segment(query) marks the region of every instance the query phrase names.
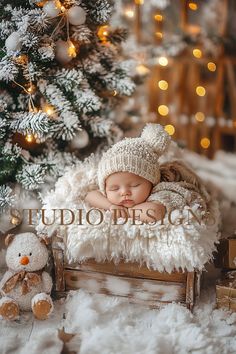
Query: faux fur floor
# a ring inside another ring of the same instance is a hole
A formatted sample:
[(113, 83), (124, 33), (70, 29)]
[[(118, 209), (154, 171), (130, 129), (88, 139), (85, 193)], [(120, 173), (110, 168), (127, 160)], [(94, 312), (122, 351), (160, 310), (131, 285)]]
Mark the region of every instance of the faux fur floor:
[[(192, 314), (185, 308), (177, 304), (171, 304), (160, 310), (152, 310), (136, 305), (132, 305), (121, 299), (102, 295), (91, 295), (81, 290), (70, 293), (65, 302), (58, 302), (52, 318), (43, 322), (33, 320), (31, 314), (23, 315), (19, 322), (12, 323), (0, 322), (0, 330), (1, 354), (21, 354), (25, 353), (38, 354), (60, 354), (63, 349), (63, 343), (58, 337), (58, 330), (64, 326), (65, 332), (75, 334), (65, 345), (63, 353), (98, 354), (179, 354), (191, 353), (212, 354), (236, 353), (236, 314), (214, 309), (214, 286), (205, 287), (199, 303)], [(206, 279), (206, 284), (210, 283), (213, 279)]]

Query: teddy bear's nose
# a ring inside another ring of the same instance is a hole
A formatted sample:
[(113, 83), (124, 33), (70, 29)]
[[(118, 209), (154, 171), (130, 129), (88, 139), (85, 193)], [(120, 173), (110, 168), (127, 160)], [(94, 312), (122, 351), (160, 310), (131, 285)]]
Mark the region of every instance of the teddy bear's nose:
[(27, 265), (29, 262), (29, 258), (27, 256), (23, 256), (20, 260), (20, 263), (23, 265)]

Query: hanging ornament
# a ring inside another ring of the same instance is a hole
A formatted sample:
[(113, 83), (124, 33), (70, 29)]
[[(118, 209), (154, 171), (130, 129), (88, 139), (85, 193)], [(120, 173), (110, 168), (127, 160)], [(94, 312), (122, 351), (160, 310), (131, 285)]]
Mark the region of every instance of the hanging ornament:
[(86, 147), (89, 143), (89, 136), (86, 130), (82, 130), (77, 133), (77, 134), (72, 140), (70, 144), (70, 146), (73, 150), (76, 149), (81, 149)]
[(20, 34), (18, 32), (14, 32), (6, 39), (5, 44), (7, 51), (18, 51), (22, 48), (22, 44)]
[(43, 7), (43, 10), (46, 15), (51, 18), (55, 18), (56, 17), (60, 14), (61, 10), (61, 5), (60, 1), (56, 0), (52, 1), (48, 1)]
[(10, 213), (11, 217), (11, 220), (10, 221), (12, 225), (17, 226), (21, 224), (22, 222), (22, 217), (19, 211), (20, 210), (15, 209), (11, 209)]
[(60, 63), (62, 64), (66, 64), (68, 63), (77, 55), (75, 46), (73, 44), (71, 41), (67, 41), (59, 40), (56, 43), (55, 56), (56, 60)]
[(82, 7), (78, 6), (72, 6), (68, 11), (68, 13), (67, 14), (69, 23), (73, 25), (81, 25), (85, 23), (86, 19), (86, 13), (84, 9)]

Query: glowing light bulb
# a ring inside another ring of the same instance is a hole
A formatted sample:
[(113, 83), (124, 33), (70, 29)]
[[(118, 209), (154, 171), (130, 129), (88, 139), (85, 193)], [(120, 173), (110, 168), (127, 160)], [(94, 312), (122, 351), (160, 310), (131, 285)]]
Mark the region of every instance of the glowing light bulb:
[(163, 56), (158, 58), (158, 63), (162, 66), (167, 66), (168, 64), (168, 59), (165, 57)]
[(73, 58), (75, 58), (77, 55), (76, 49), (74, 45), (71, 41), (68, 41), (69, 46), (68, 49), (68, 55)]
[(203, 122), (205, 119), (205, 114), (202, 112), (197, 112), (195, 115), (195, 119), (199, 122)]
[(197, 95), (203, 97), (201, 96), (205, 96), (206, 92), (205, 88), (202, 86), (198, 86), (197, 85), (196, 90)]
[(194, 49), (193, 50), (193, 56), (197, 58), (201, 58), (202, 56), (202, 51), (200, 49), (196, 48)]
[(202, 148), (207, 149), (210, 145), (210, 139), (205, 137), (200, 140), (200, 144)]
[(165, 126), (165, 130), (169, 135), (173, 135), (175, 132), (175, 127), (172, 125), (170, 124)]
[(212, 72), (216, 71), (216, 64), (213, 62), (208, 62), (207, 66), (209, 71), (213, 71)]
[(28, 134), (25, 136), (25, 140), (29, 143), (32, 143), (34, 140), (34, 136), (32, 134)]
[(165, 105), (162, 105), (158, 106), (158, 113), (163, 116), (167, 116), (169, 112), (169, 108)]
[(108, 41), (107, 40), (107, 36), (109, 35), (109, 26), (105, 25), (104, 26), (100, 26), (97, 33), (100, 40), (104, 42)]
[(158, 83), (158, 87), (162, 90), (167, 90), (168, 88), (168, 82), (165, 80), (160, 80)]

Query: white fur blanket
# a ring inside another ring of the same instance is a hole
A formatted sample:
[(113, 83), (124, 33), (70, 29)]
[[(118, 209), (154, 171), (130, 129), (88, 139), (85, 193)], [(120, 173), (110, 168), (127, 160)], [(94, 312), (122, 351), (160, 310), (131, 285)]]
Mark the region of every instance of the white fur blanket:
[[(87, 223), (84, 215), (82, 218), (83, 225), (77, 225), (77, 221), (69, 225), (65, 226), (54, 224), (50, 226), (46, 226), (40, 223), (37, 228), (39, 232), (44, 232), (50, 235), (56, 230), (64, 237), (66, 249), (67, 260), (69, 263), (80, 262), (92, 257), (98, 261), (111, 260), (111, 259), (118, 263), (120, 259), (125, 259), (125, 261), (137, 261), (140, 263), (146, 263), (148, 267), (161, 271), (165, 270), (170, 272), (174, 269), (182, 268), (191, 271), (195, 268), (200, 269), (204, 269), (204, 264), (211, 259), (217, 240), (218, 223), (217, 222), (212, 225), (198, 224), (198, 222), (190, 222), (188, 226), (186, 223), (178, 225), (171, 225), (166, 215), (163, 226), (159, 224), (153, 225), (131, 225), (131, 219), (125, 225), (112, 225), (109, 211), (104, 214), (104, 220), (100, 225), (92, 226)], [(55, 190), (44, 197), (44, 203), (43, 208), (51, 210), (64, 208), (72, 210), (89, 208), (83, 201), (87, 192), (96, 186), (96, 174), (98, 158), (92, 156), (75, 168), (67, 171), (64, 176), (59, 179), (55, 186)], [(218, 205), (216, 201), (212, 201), (211, 209), (216, 221), (219, 220), (219, 216)], [(177, 210), (172, 216), (172, 222), (177, 224), (180, 216)], [(91, 223), (95, 223), (97, 217), (94, 213), (91, 217)], [(65, 223), (70, 221), (71, 215), (67, 214), (65, 219)], [(197, 208), (196, 204), (193, 208)], [(57, 221), (59, 224), (59, 217)]]

